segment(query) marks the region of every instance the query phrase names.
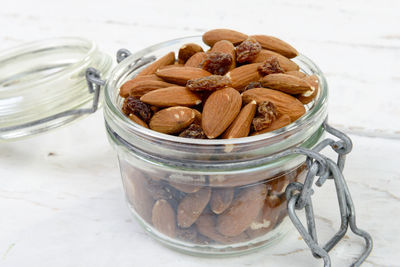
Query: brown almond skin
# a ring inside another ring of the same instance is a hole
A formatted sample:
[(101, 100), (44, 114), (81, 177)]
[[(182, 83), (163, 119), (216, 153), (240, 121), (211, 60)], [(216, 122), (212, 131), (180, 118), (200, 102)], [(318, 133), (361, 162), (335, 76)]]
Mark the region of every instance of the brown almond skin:
[(142, 102), (158, 107), (186, 106), (194, 106), (199, 104), (202, 102), (201, 98), (190, 90), (185, 87), (179, 86), (173, 86), (171, 87), (163, 88), (152, 91), (142, 96), (140, 99)]
[(296, 57), (298, 54), (297, 50), (287, 43), (277, 38), (272, 36), (262, 35), (254, 35), (250, 37), (252, 37), (256, 39), (258, 43), (262, 46), (262, 48), (276, 52), (290, 59)]
[(291, 75), (280, 73), (275, 73), (277, 74), (273, 74), (267, 75), (260, 80), (261, 83), (263, 87), (269, 88), (281, 91), (290, 94), (294, 95), (295, 94), (301, 94), (311, 90), (311, 86), (301, 78)]
[(179, 49), (178, 56), (178, 63), (183, 64), (185, 64), (186, 61), (195, 54), (199, 52), (204, 52), (202, 47), (200, 45), (193, 43), (187, 43), (189, 44), (185, 44)]
[(255, 114), (257, 106), (256, 101), (252, 101), (245, 106), (244, 106), (236, 118), (224, 133), (222, 136), (223, 139), (227, 139), (245, 137), (249, 135), (251, 124)]
[(250, 82), (254, 82), (259, 80), (262, 76), (259, 73), (257, 69), (261, 64), (262, 63), (252, 63), (254, 64), (249, 64), (238, 67), (232, 70), (225, 75), (231, 79), (232, 83), (232, 87), (240, 91), (241, 90), (247, 86)]
[(230, 69), (231, 70), (235, 68), (236, 66), (236, 53), (234, 45), (230, 42), (226, 40), (223, 40), (216, 42), (211, 49), (211, 52), (220, 52), (228, 54), (232, 56), (232, 63)]
[(178, 133), (182, 131), (192, 123), (195, 117), (195, 114), (193, 110), (187, 107), (177, 106), (163, 109), (154, 114), (150, 121), (149, 125), (150, 129), (163, 133), (169, 134), (173, 134)]
[(148, 185), (148, 182), (141, 172), (135, 171), (133, 174), (123, 180), (127, 197), (130, 203), (134, 208), (137, 213), (147, 222), (151, 222), (152, 214), (151, 210), (154, 202), (153, 198), (150, 193), (147, 189)]
[(149, 80), (145, 81), (138, 81), (134, 83), (131, 84), (129, 95), (130, 96), (137, 98), (139, 98), (145, 94), (154, 90), (167, 87), (174, 86), (174, 84), (168, 83), (164, 81), (152, 80)]
[(253, 63), (262, 63), (266, 61), (266, 60), (270, 60), (272, 57), (276, 57), (281, 67), (284, 71), (295, 71), (300, 69), (298, 65), (294, 62), (284, 56), (272, 51), (264, 49), (260, 51), (252, 62)]
[(196, 227), (198, 232), (203, 235), (219, 243), (223, 244), (227, 244), (238, 243), (243, 242), (249, 239), (248, 235), (244, 233), (242, 233), (234, 237), (228, 237), (221, 234), (216, 230), (216, 222), (215, 215), (214, 215), (210, 213), (205, 213), (200, 216), (196, 222)]
[(177, 221), (179, 226), (183, 228), (187, 228), (191, 226), (195, 222), (209, 202), (211, 195), (211, 191), (209, 187), (205, 187), (194, 193), (191, 193), (185, 196), (181, 201), (178, 206), (177, 213)]
[(258, 184), (244, 189), (236, 196), (231, 205), (226, 211), (218, 216), (217, 223), (217, 228), (218, 232), (226, 236), (236, 236), (240, 234), (245, 231), (256, 218), (259, 213), (263, 207), (267, 194), (267, 189), (265, 184)]
[(220, 214), (226, 210), (231, 204), (234, 196), (234, 188), (215, 188), (212, 190), (212, 194), (210, 202), (210, 206), (212, 211), (216, 214)]
[(170, 65), (175, 63), (175, 53), (173, 52), (169, 52), (169, 53), (152, 63), (140, 72), (137, 76), (139, 76), (153, 74), (159, 69), (164, 66)]
[(176, 235), (176, 224), (175, 213), (173, 209), (167, 200), (161, 199), (154, 204), (152, 211), (152, 221), (153, 225), (157, 230), (166, 235), (170, 237), (175, 237)]
[(193, 109), (193, 110), (195, 114), (195, 118), (193, 122), (191, 123), (196, 124), (201, 126), (202, 116), (201, 112), (195, 109)]
[(174, 67), (163, 69), (158, 70), (156, 73), (157, 76), (161, 78), (165, 81), (176, 84), (185, 86), (188, 80), (209, 76), (212, 74), (200, 68), (193, 67), (189, 67), (183, 66), (185, 67)]
[(199, 191), (202, 187), (201, 185), (197, 185), (187, 184), (179, 183), (170, 181), (169, 184), (178, 190), (185, 193), (193, 193)]
[(289, 71), (285, 72), (285, 74), (295, 76), (295, 77), (302, 78), (302, 79), (308, 76), (307, 75), (307, 74), (304, 73), (300, 71)]
[(292, 122), (293, 122), (303, 115), (304, 115), (306, 111), (303, 104), (296, 98), (292, 96), (282, 92), (276, 90), (265, 88), (254, 88), (246, 91), (242, 93), (242, 99), (244, 103), (248, 103), (254, 100), (259, 104), (264, 101), (271, 101), (276, 107), (279, 114), (285, 114), (289, 116)]
[(207, 32), (203, 34), (202, 38), (204, 43), (210, 46), (212, 46), (217, 42), (221, 40), (226, 40), (230, 42), (235, 45), (236, 45), (242, 42), (248, 38), (249, 37), (245, 34), (241, 33), (237, 31), (226, 29), (216, 29), (208, 31)]
[(261, 134), (273, 131), (279, 129), (288, 125), (291, 123), (291, 120), (289, 116), (287, 115), (282, 115), (279, 117), (271, 123), (271, 125), (267, 128), (257, 132), (254, 132), (250, 135), (252, 136)]
[(238, 91), (230, 87), (225, 88), (221, 89), (214, 92), (208, 97), (205, 103), (203, 108), (202, 119), (202, 128), (204, 132), (208, 138), (215, 138), (222, 134), (229, 126), (236, 117), (240, 111), (241, 107), (242, 101), (241, 97)]
[(120, 91), (120, 96), (125, 98), (128, 97), (130, 92), (132, 88), (136, 86), (137, 82), (148, 81), (161, 81), (163, 80), (154, 74), (150, 74), (150, 75), (137, 76), (133, 78), (133, 79), (126, 82), (121, 86)]
[(134, 114), (130, 114), (129, 117), (131, 120), (140, 125), (146, 128), (149, 128), (147, 124), (144, 121)]
[(184, 66), (189, 67), (194, 67), (201, 68), (201, 63), (205, 60), (207, 56), (205, 52), (198, 52), (189, 58), (186, 62)]
[(299, 95), (297, 95), (297, 97), (303, 104), (307, 104), (309, 103), (317, 96), (319, 88), (319, 80), (317, 76), (316, 75), (313, 75), (303, 78), (304, 82), (305, 81), (311, 86), (311, 90)]

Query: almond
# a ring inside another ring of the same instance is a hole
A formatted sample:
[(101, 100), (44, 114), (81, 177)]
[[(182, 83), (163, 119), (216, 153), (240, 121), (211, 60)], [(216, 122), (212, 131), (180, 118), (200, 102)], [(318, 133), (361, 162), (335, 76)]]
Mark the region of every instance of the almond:
[(212, 190), (212, 194), (210, 202), (210, 206), (212, 211), (216, 214), (220, 214), (223, 212), (230, 206), (234, 196), (234, 188), (216, 188)]
[(130, 114), (129, 117), (131, 120), (140, 125), (146, 128), (148, 128), (148, 126), (144, 121), (134, 114)]
[(242, 98), (245, 103), (249, 103), (254, 99), (258, 104), (264, 101), (271, 101), (276, 107), (279, 114), (285, 114), (289, 116), (292, 122), (293, 122), (303, 115), (305, 112), (304, 106), (299, 100), (292, 96), (282, 92), (270, 89), (264, 88), (253, 88), (242, 93)]
[(175, 53), (173, 52), (169, 52), (169, 53), (152, 63), (144, 69), (137, 75), (139, 76), (153, 74), (161, 67), (169, 65), (174, 64), (175, 60)]
[(191, 124), (195, 118), (195, 114), (193, 110), (187, 107), (176, 106), (161, 110), (154, 114), (150, 121), (149, 126), (151, 129), (162, 133), (170, 134), (179, 133)]
[(152, 215), (151, 212), (154, 201), (150, 193), (147, 189), (148, 185), (148, 181), (143, 175), (142, 173), (137, 170), (132, 174), (128, 177), (124, 177), (124, 180), (123, 180), (127, 197), (127, 198), (139, 216), (140, 215), (146, 222), (151, 222)]
[(210, 46), (212, 46), (217, 42), (221, 40), (226, 40), (234, 44), (235, 45), (240, 43), (249, 37), (245, 34), (241, 33), (237, 31), (226, 29), (215, 29), (207, 32), (203, 34), (202, 38), (204, 43), (205, 43)]
[(193, 109), (193, 110), (195, 114), (195, 118), (193, 122), (192, 123), (194, 124), (201, 125), (202, 117), (202, 116), (201, 112), (195, 109)]
[(267, 198), (262, 209), (257, 217), (250, 225), (246, 232), (251, 238), (255, 238), (259, 236), (263, 235), (267, 233), (277, 225), (279, 216), (282, 210), (286, 208), (286, 205), (284, 205), (284, 202), (280, 201), (281, 204), (280, 207), (277, 206), (273, 208), (266, 202), (272, 197), (268, 196), (267, 197)]
[(214, 92), (208, 97), (205, 103), (203, 108), (202, 119), (202, 127), (204, 132), (208, 138), (216, 138), (225, 131), (236, 117), (240, 111), (242, 101), (240, 95), (238, 91), (230, 87), (225, 88), (221, 89)]
[(275, 52), (268, 50), (261, 50), (252, 62), (253, 63), (262, 63), (272, 58), (272, 57), (276, 57), (278, 60), (279, 64), (282, 69), (286, 71), (299, 70), (299, 66), (294, 62), (287, 58)]
[(137, 82), (146, 81), (161, 81), (163, 80), (154, 74), (150, 74), (150, 75), (137, 76), (130, 80), (124, 83), (120, 88), (120, 96), (125, 98), (128, 97), (131, 90), (137, 83)]
[(247, 235), (248, 234), (242, 233), (234, 237), (228, 237), (221, 234), (216, 230), (216, 222), (215, 215), (214, 215), (210, 213), (205, 213), (200, 216), (196, 222), (196, 227), (199, 233), (217, 242), (224, 244), (238, 243), (243, 242), (249, 239)]
[(245, 231), (256, 218), (263, 207), (267, 194), (267, 189), (265, 184), (258, 184), (244, 189), (236, 196), (231, 205), (226, 211), (218, 216), (217, 223), (217, 228), (218, 232), (226, 236), (236, 236), (240, 234)]
[(131, 85), (129, 93), (130, 96), (137, 98), (139, 98), (145, 94), (154, 90), (167, 87), (174, 86), (174, 84), (168, 83), (164, 81), (154, 80), (146, 80), (142, 81), (136, 81), (130, 84)]
[(183, 64), (185, 64), (186, 61), (195, 54), (199, 52), (204, 52), (202, 47), (200, 45), (193, 43), (187, 43), (189, 44), (185, 44), (179, 49), (178, 56), (178, 63)]
[(173, 63), (175, 64), (164, 66), (159, 68), (159, 70), (171, 68), (180, 67), (184, 67), (184, 64), (181, 64), (177, 62)]
[(289, 71), (285, 72), (285, 74), (294, 76), (299, 78), (303, 78), (302, 79), (308, 76), (307, 75), (307, 74), (304, 73), (300, 71), (292, 70), (294, 71)]
[(255, 238), (265, 234), (269, 231), (271, 230), (274, 225), (271, 219), (267, 218), (263, 218), (263, 208), (259, 213), (256, 218), (250, 225), (246, 231), (245, 233), (249, 235), (251, 238)]
[(244, 137), (248, 136), (248, 135), (250, 131), (251, 124), (255, 114), (257, 106), (256, 101), (252, 101), (249, 103), (244, 107), (242, 109), (239, 114), (222, 136), (223, 139), (237, 138)]
[(199, 191), (202, 187), (201, 185), (197, 185), (187, 184), (175, 182), (170, 181), (169, 184), (180, 191), (186, 193), (193, 193)]
[(273, 51), (278, 53), (288, 58), (293, 58), (297, 56), (298, 54), (297, 50), (287, 43), (277, 38), (272, 36), (262, 35), (254, 35), (250, 37), (255, 38), (260, 45), (265, 49)]
[(272, 122), (271, 125), (267, 128), (257, 132), (254, 132), (251, 134), (252, 136), (261, 134), (273, 131), (279, 129), (288, 125), (291, 123), (291, 120), (289, 116), (284, 114), (285, 115), (282, 115)]
[(186, 67), (194, 67), (201, 68), (200, 64), (202, 63), (204, 59), (206, 59), (207, 56), (205, 52), (199, 52), (193, 55), (186, 61), (185, 66)]
[(177, 217), (178, 225), (183, 228), (187, 228), (191, 226), (195, 222), (209, 202), (211, 194), (211, 191), (209, 187), (205, 187), (194, 193), (187, 194), (181, 201), (178, 206), (177, 213)]
[(259, 80), (262, 77), (257, 70), (260, 65), (261, 67), (261, 63), (254, 63), (252, 64), (244, 65), (236, 68), (227, 73), (226, 76), (227, 76), (231, 79), (232, 83), (232, 87), (238, 90), (240, 90), (247, 86), (250, 82), (254, 82)]
[(156, 72), (156, 75), (160, 77), (164, 80), (168, 82), (174, 83), (180, 85), (186, 85), (187, 81), (193, 79), (195, 79), (211, 75), (212, 74), (200, 68), (192, 67), (188, 67), (184, 66), (186, 67), (173, 67), (165, 69), (161, 69)]
[(264, 77), (263, 77), (260, 81), (263, 87), (265, 87), (281, 91), (290, 94), (300, 94), (311, 90), (311, 86), (301, 78), (296, 77), (296, 76), (279, 73), (277, 74), (271, 74)]
[(302, 79), (305, 81), (310, 85), (311, 89), (312, 90), (303, 93), (297, 96), (297, 97), (303, 104), (307, 104), (309, 103), (317, 96), (319, 88), (319, 80), (317, 76), (316, 75), (312, 75), (304, 78)]
[(161, 199), (154, 204), (152, 211), (152, 221), (153, 225), (157, 230), (166, 235), (170, 237), (175, 237), (176, 235), (176, 224), (175, 213), (173, 209), (167, 200)]
[(200, 104), (202, 102), (200, 97), (185, 87), (177, 86), (170, 87), (159, 89), (152, 91), (144, 95), (140, 99), (141, 101), (148, 104), (159, 107), (182, 106), (192, 106)]
[(232, 63), (230, 69), (231, 70), (235, 68), (236, 66), (236, 54), (234, 45), (230, 42), (226, 40), (222, 40), (215, 43), (211, 50), (211, 52), (220, 52), (228, 54), (232, 56)]

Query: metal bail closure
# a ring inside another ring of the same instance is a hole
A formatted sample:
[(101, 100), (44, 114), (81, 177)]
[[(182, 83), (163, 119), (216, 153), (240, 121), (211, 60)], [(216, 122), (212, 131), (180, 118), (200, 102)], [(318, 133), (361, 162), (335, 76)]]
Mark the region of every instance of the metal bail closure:
[[(290, 218), (304, 240), (311, 250), (314, 257), (324, 259), (324, 267), (331, 267), (331, 262), (329, 251), (345, 236), (349, 225), (352, 232), (357, 235), (364, 238), (365, 242), (365, 247), (363, 252), (351, 266), (359, 266), (363, 263), (370, 253), (373, 246), (373, 242), (371, 236), (366, 232), (358, 228), (356, 224), (355, 210), (351, 196), (342, 172), (345, 164), (345, 157), (352, 149), (352, 143), (350, 138), (346, 135), (330, 126), (325, 122), (323, 126), (327, 132), (340, 139), (338, 141), (328, 138), (322, 141), (311, 150), (304, 149), (298, 150), (292, 149), (292, 154), (303, 154), (307, 156), (308, 173), (307, 173), (304, 184), (296, 182), (289, 184), (286, 189), (286, 193), (288, 213)], [(313, 193), (312, 185), (317, 175), (319, 178), (316, 183), (317, 186), (322, 186), (328, 178), (334, 180), (340, 210), (341, 218), (340, 230), (322, 247), (318, 243), (311, 197)], [(324, 147), (330, 146), (338, 154), (337, 163), (319, 153)], [(307, 225), (307, 230), (303, 225), (296, 213), (296, 210), (305, 209)]]

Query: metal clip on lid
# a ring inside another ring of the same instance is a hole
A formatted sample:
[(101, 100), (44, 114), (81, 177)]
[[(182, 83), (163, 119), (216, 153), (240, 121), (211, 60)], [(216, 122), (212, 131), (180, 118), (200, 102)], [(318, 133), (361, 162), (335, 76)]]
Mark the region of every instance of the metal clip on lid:
[[(312, 150), (293, 150), (293, 154), (303, 154), (307, 156), (308, 172), (304, 184), (296, 182), (289, 184), (286, 189), (287, 204), (289, 217), (316, 258), (323, 258), (325, 267), (331, 267), (331, 261), (328, 253), (345, 235), (349, 225), (353, 233), (364, 238), (365, 242), (365, 248), (363, 252), (351, 266), (360, 266), (365, 260), (371, 252), (373, 244), (371, 236), (366, 232), (358, 228), (356, 224), (355, 210), (350, 193), (342, 173), (344, 167), (346, 155), (352, 150), (352, 143), (350, 138), (343, 133), (331, 127), (325, 122), (323, 126), (327, 132), (341, 139), (337, 141), (329, 138), (322, 141)], [(334, 179), (341, 215), (341, 225), (339, 230), (322, 248), (318, 243), (311, 197), (313, 193), (312, 185), (316, 176), (320, 176), (315, 185), (320, 187), (325, 183), (326, 179)], [(334, 151), (339, 155), (336, 163), (332, 160), (318, 153), (327, 146), (331, 146)], [(304, 227), (295, 211), (305, 208), (307, 224), (307, 229)]]

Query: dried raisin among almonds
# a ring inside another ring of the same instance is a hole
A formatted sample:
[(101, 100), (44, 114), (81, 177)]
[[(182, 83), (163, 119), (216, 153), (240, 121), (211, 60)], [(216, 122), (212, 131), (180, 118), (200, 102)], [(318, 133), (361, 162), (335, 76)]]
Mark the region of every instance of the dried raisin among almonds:
[(272, 58), (268, 59), (260, 66), (258, 68), (259, 73), (264, 76), (267, 75), (275, 73), (284, 73), (284, 71), (281, 67), (279, 63), (279, 61), (277, 57), (270, 57)]
[(269, 117), (271, 119), (275, 119), (277, 115), (277, 113), (275, 105), (271, 102), (267, 101), (264, 101), (260, 103), (257, 109), (258, 114), (259, 114), (265, 117)]
[(263, 88), (262, 84), (259, 82), (250, 82), (245, 88), (243, 91), (244, 91), (255, 88)]
[(205, 139), (207, 138), (205, 134), (200, 125), (196, 124), (191, 124), (189, 127), (182, 132), (181, 132), (179, 136), (182, 137), (196, 139)]
[(252, 38), (248, 38), (248, 39), (244, 41), (239, 45), (236, 48), (237, 58), (236, 56), (236, 61), (240, 63), (248, 62), (254, 59), (261, 50), (261, 46), (256, 40)]
[(276, 119), (277, 115), (277, 113), (275, 105), (271, 102), (267, 101), (264, 101), (259, 104), (257, 111), (257, 114), (252, 123), (255, 131), (260, 131), (269, 127), (274, 120)]
[(212, 75), (200, 78), (191, 80), (188, 81), (186, 85), (187, 88), (193, 91), (212, 91), (223, 88), (232, 84), (232, 82), (229, 77), (225, 76), (217, 75)]
[(211, 53), (207, 53), (207, 57), (206, 58), (201, 64), (202, 68), (207, 71), (213, 74), (218, 75), (223, 75), (227, 73), (232, 63), (232, 57), (230, 54), (219, 52), (209, 52)]
[(139, 117), (145, 122), (149, 122), (151, 117), (152, 113), (150, 106), (137, 99), (133, 97), (127, 97), (124, 102), (122, 109), (123, 113), (129, 116), (130, 114), (134, 114)]

